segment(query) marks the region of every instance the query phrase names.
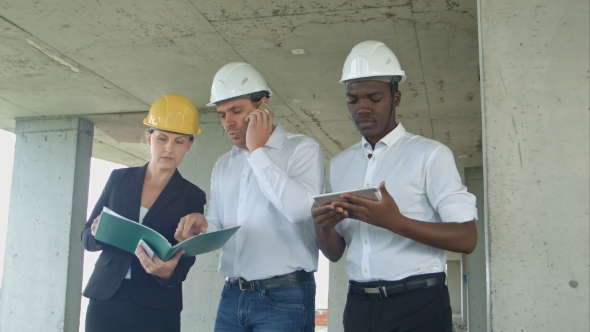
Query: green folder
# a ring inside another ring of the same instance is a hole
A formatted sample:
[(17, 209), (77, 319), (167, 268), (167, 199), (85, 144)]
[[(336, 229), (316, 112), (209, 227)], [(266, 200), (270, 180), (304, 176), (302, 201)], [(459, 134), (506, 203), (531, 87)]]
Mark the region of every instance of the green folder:
[(172, 247), (164, 236), (152, 229), (122, 216), (109, 209), (104, 207), (96, 230), (95, 239), (119, 248), (134, 254), (136, 250), (139, 241), (143, 239), (162, 261), (166, 261), (173, 257), (178, 251), (184, 249), (185, 253), (181, 257), (189, 257), (213, 251), (222, 247), (239, 228), (239, 226), (209, 233), (204, 233), (179, 243)]

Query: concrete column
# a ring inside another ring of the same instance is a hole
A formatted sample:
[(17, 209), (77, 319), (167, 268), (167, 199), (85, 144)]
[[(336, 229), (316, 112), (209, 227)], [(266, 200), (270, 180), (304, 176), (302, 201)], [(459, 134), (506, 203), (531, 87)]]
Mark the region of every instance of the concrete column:
[(484, 171), (486, 190), (486, 216), (489, 229), (489, 274), (491, 331), (587, 331), (590, 312), (589, 235), (589, 140), (589, 56), (590, 42), (588, 1), (578, 0), (550, 1), (479, 0), (481, 88), (482, 92)]
[(465, 168), (465, 183), (469, 192), (476, 196), (476, 205), (478, 212), (478, 219), (476, 222), (478, 241), (476, 248), (471, 254), (466, 255), (467, 279), (467, 304), (468, 308), (467, 315), (469, 332), (483, 332), (488, 331), (488, 299), (487, 276), (487, 260), (486, 255), (487, 247), (486, 229), (487, 229), (485, 221), (483, 168), (478, 167), (476, 168)]
[(328, 331), (333, 332), (343, 332), (343, 313), (346, 302), (346, 298), (348, 290), (348, 282), (349, 280), (348, 275), (345, 269), (345, 263), (347, 255), (347, 249), (346, 249), (340, 260), (335, 263), (330, 263), (329, 274), (328, 314)]
[[(197, 331), (213, 331), (220, 295), (224, 280), (222, 276), (217, 273), (220, 251), (196, 256), (196, 261), (183, 285), (183, 296), (184, 308), (182, 314), (182, 331), (190, 332)], [(202, 134), (197, 136), (192, 150), (186, 155), (178, 170), (184, 178), (194, 183), (207, 193), (207, 199), (209, 199), (211, 172), (218, 157), (231, 149), (232, 143), (220, 123), (218, 115), (214, 112), (201, 112), (201, 122)]]
[(87, 121), (74, 117), (70, 118), (16, 120), (16, 141), (3, 280), (0, 311), (0, 325), (3, 331), (78, 331), (82, 277), (83, 249), (80, 236), (86, 217), (90, 163), (94, 126)]
[(467, 280), (467, 263), (466, 265), (467, 258), (467, 254), (462, 254), (461, 265), (461, 281), (462, 299), (461, 322), (463, 323), (467, 322), (468, 308), (468, 292), (467, 285), (468, 287)]
[(462, 311), (462, 299), (461, 264), (461, 260), (447, 260), (447, 284), (449, 292), (450, 302), (453, 315), (461, 315)]

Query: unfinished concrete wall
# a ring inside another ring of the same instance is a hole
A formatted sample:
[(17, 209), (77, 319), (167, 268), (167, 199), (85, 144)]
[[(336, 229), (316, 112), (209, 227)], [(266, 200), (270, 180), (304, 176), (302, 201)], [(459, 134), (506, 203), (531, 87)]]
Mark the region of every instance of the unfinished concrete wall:
[[(220, 250), (212, 253), (197, 256), (196, 261), (189, 273), (187, 279), (183, 284), (183, 293), (184, 309), (182, 313), (182, 331), (190, 332), (199, 331), (213, 331), (220, 296), (224, 278), (217, 273)], [(232, 143), (220, 123), (218, 115), (214, 112), (201, 112), (201, 119), (202, 134), (197, 136), (192, 149), (185, 157), (179, 168), (180, 173), (188, 180), (194, 183), (207, 193), (207, 201), (209, 199), (211, 172), (218, 157), (231, 149)]]
[(589, 111), (589, 3), (585, 0), (548, 1), (479, 0), (480, 46), (484, 151), (484, 169), (487, 199), (486, 209), (489, 228), (489, 249), (491, 320), (491, 331), (587, 331), (590, 299), (589, 290)]

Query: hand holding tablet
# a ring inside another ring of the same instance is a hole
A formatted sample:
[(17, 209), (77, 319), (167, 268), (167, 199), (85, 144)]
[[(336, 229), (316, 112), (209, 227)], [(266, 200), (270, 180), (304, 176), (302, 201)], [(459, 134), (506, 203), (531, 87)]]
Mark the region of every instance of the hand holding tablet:
[(139, 242), (139, 245), (142, 246), (142, 247), (147, 255), (150, 259), (153, 259), (154, 256), (154, 252), (149, 246), (142, 238)]
[(321, 206), (323, 205), (327, 205), (335, 201), (344, 201), (340, 196), (342, 194), (348, 194), (353, 195), (367, 199), (375, 201), (381, 201), (382, 197), (378, 187), (368, 187), (366, 188), (355, 189), (351, 190), (338, 192), (329, 193), (313, 196), (316, 203)]

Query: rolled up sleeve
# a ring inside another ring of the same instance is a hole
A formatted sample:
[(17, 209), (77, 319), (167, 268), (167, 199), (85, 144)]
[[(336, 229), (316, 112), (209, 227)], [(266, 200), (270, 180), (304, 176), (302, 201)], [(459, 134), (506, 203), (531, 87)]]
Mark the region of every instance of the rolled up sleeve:
[(431, 204), (437, 211), (443, 222), (467, 222), (477, 219), (476, 198), (474, 195), (468, 192), (466, 187), (462, 183), (452, 153), (446, 146), (439, 146), (433, 153), (426, 167), (426, 193)]

